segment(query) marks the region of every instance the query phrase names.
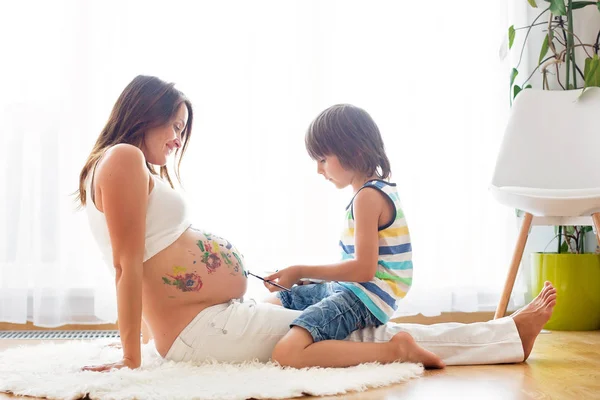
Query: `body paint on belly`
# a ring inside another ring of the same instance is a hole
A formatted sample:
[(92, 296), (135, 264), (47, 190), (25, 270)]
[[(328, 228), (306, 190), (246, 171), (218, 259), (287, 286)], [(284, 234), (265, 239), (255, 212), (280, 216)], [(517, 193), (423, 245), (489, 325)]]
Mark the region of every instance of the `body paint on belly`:
[(163, 283), (168, 285), (175, 286), (180, 290), (184, 292), (194, 292), (198, 291), (202, 288), (203, 284), (200, 276), (196, 272), (188, 273), (186, 267), (174, 266), (172, 274), (166, 274), (166, 277), (162, 277)]
[[(205, 236), (205, 240), (197, 240), (196, 245), (201, 251), (200, 261), (205, 264), (206, 267), (209, 274), (213, 273), (224, 263), (230, 271), (230, 275), (236, 275), (241, 272), (247, 279), (247, 274), (245, 270), (241, 256), (236, 253), (237, 249), (235, 249), (229, 241), (218, 236), (214, 235), (194, 229), (196, 231), (200, 232)], [(192, 261), (195, 265), (196, 260)], [(190, 250), (189, 252), (193, 254)]]
[[(205, 264), (209, 274), (212, 274), (217, 268), (221, 266), (221, 259), (219, 256), (219, 254), (213, 251), (213, 244), (208, 241), (204, 242), (198, 239), (197, 244), (198, 248), (202, 251), (201, 262)], [(218, 251), (218, 247), (216, 250)]]

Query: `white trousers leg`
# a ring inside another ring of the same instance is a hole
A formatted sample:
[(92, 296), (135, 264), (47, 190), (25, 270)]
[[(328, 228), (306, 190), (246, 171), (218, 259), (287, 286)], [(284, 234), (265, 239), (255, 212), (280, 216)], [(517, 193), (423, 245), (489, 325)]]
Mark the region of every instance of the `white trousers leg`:
[(453, 323), (444, 323), (429, 325), (395, 323), (391, 322), (382, 327), (374, 328), (367, 328), (354, 332), (350, 335), (349, 340), (360, 342), (386, 342), (395, 334), (399, 332), (408, 332), (420, 346), (436, 354), (448, 365), (465, 365), (515, 363), (522, 362), (524, 358), (522, 344), (514, 321), (510, 316), (496, 320), (469, 324)]
[[(234, 301), (210, 307), (202, 311), (178, 336), (165, 358), (174, 361), (201, 361), (212, 359), (223, 362), (268, 361), (276, 344), (289, 330), (290, 323), (302, 312), (263, 303), (256, 303), (252, 301)], [(352, 333), (346, 340), (361, 342), (386, 342), (395, 334), (402, 331), (409, 333), (418, 344), (442, 358), (447, 365), (492, 364), (521, 362), (524, 356), (521, 341), (512, 318), (508, 317), (493, 321), (469, 324), (447, 323), (431, 325), (405, 324), (390, 323), (377, 328), (366, 328)]]

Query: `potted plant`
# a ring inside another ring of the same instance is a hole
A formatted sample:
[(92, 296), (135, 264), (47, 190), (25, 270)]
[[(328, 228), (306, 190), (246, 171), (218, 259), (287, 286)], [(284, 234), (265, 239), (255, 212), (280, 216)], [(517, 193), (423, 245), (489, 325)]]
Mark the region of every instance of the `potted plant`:
[[(528, 25), (521, 27), (510, 26), (508, 30), (508, 49), (512, 49), (516, 36), (523, 34), (524, 38), (520, 51), (517, 65), (511, 69), (510, 80), (510, 92), (511, 102), (521, 91), (533, 87), (530, 83), (537, 71), (542, 75), (542, 89), (572, 90), (580, 89), (583, 96), (587, 87), (600, 86), (600, 61), (598, 55), (600, 47), (600, 25), (594, 41), (585, 44), (575, 32), (574, 11), (590, 7), (600, 12), (600, 1), (546, 0), (527, 0), (530, 6), (540, 10), (536, 17)], [(532, 277), (531, 284), (532, 293), (536, 293), (540, 290), (545, 280), (551, 280), (557, 289), (559, 299), (553, 315), (545, 328), (559, 330), (591, 330), (600, 329), (600, 255), (594, 241), (595, 235), (585, 235), (593, 230), (592, 226), (555, 226), (555, 237), (558, 243), (555, 253), (532, 253), (531, 258)], [(536, 66), (529, 71), (519, 71), (527, 44), (531, 48), (531, 33), (541, 29), (544, 34)], [(517, 78), (522, 76), (526, 78), (519, 83)]]

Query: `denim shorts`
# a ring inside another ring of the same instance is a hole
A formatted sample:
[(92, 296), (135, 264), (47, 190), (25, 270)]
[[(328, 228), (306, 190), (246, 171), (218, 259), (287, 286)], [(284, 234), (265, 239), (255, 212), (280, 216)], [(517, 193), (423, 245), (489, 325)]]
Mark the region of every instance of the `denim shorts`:
[(353, 331), (370, 326), (378, 327), (382, 324), (369, 310), (363, 302), (353, 293), (335, 281), (325, 283), (302, 285), (292, 287), (291, 292), (278, 292), (278, 296), (284, 308), (303, 311), (301, 315), (291, 322), (290, 327), (297, 326), (304, 328), (312, 335), (314, 342), (325, 340), (343, 340)]

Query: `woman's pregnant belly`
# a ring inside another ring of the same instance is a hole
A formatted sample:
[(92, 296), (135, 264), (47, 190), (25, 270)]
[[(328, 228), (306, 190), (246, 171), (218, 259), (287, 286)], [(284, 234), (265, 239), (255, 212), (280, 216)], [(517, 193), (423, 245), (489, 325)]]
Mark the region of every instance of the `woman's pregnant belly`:
[(196, 315), (205, 308), (217, 304), (224, 303), (230, 300), (243, 297), (247, 287), (247, 277), (242, 254), (230, 243), (225, 239), (190, 227), (171, 245), (153, 257), (144, 264), (143, 286), (143, 311), (144, 319), (152, 332), (158, 352), (164, 357), (174, 340)]

